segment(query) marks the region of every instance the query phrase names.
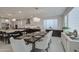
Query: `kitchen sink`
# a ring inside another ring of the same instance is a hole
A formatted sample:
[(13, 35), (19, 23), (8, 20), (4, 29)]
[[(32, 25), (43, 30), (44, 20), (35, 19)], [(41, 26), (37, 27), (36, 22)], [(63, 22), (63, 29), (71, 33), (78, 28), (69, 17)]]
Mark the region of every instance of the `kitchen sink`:
[(73, 40), (79, 40), (79, 37), (69, 37)]

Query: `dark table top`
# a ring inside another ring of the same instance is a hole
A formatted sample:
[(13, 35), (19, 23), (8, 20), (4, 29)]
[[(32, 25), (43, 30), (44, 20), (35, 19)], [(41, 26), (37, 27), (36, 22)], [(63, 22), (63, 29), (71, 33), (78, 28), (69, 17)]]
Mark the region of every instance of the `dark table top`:
[[(46, 32), (44, 35), (39, 34), (41, 35), (35, 35), (34, 37), (34, 34), (31, 38), (29, 37), (25, 37), (24, 40), (29, 43), (34, 43), (39, 40), (47, 34)], [(28, 38), (28, 39), (27, 40), (27, 38)]]

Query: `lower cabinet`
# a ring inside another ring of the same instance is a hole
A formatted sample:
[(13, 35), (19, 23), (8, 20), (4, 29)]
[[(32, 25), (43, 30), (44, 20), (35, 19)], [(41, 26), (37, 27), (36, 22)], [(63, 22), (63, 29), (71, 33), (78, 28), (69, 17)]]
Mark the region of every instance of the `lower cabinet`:
[(70, 49), (69, 44), (67, 37), (63, 34), (61, 34), (62, 44), (65, 51), (66, 52), (70, 50), (69, 47)]
[(68, 36), (64, 33), (61, 33), (61, 39), (63, 47), (66, 53), (67, 52), (78, 52), (79, 50), (79, 40), (73, 40)]

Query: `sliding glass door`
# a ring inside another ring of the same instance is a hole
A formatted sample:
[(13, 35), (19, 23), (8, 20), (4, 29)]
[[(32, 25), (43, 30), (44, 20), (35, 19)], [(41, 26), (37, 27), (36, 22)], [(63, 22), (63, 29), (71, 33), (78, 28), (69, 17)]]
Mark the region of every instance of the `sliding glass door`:
[[(77, 7), (71, 10), (71, 12), (66, 16), (68, 16), (65, 20), (65, 25), (69, 27), (70, 29), (68, 30), (73, 32), (73, 30), (77, 30), (79, 33), (79, 8)], [(68, 20), (67, 21), (67, 19), (68, 19)]]

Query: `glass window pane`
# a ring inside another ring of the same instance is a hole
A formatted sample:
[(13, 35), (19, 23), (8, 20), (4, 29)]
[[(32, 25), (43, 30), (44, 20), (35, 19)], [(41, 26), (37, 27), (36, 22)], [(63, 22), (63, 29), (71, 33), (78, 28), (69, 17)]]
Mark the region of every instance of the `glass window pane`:
[(52, 29), (57, 29), (58, 23), (57, 19), (47, 19), (49, 20), (44, 20), (44, 28), (47, 29), (54, 28)]
[(68, 21), (70, 29), (70, 31), (73, 31), (75, 28), (79, 33), (79, 8), (75, 8), (68, 14), (69, 16), (68, 17)]
[(65, 17), (65, 27), (67, 27), (68, 26), (67, 15)]

